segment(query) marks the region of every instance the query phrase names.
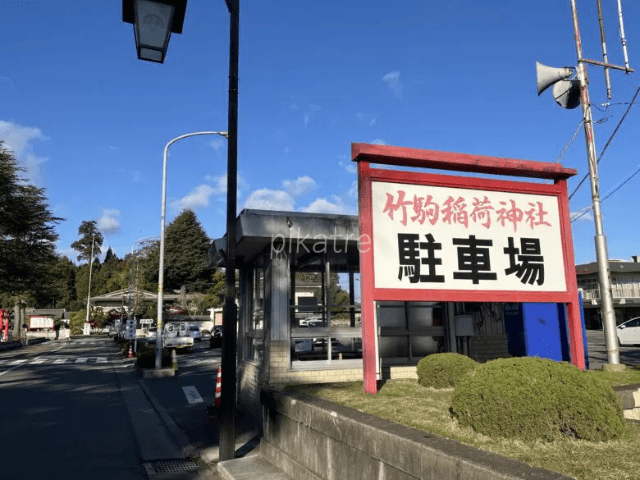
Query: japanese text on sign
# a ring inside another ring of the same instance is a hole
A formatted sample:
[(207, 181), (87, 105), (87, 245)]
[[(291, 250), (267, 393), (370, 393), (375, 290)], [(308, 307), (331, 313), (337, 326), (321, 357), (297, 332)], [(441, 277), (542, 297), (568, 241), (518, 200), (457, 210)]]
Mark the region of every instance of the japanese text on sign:
[(398, 184), (383, 182), (372, 182), (372, 194), (375, 283), (377, 288), (404, 288), (556, 291), (566, 291), (558, 205), (556, 197), (542, 195), (436, 186)]

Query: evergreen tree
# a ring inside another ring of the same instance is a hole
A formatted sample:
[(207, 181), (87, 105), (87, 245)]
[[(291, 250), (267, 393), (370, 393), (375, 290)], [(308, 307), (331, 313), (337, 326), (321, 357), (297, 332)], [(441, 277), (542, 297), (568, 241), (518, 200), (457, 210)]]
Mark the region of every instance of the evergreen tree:
[[(210, 242), (209, 238), (192, 210), (185, 210), (179, 215), (167, 226), (165, 235), (164, 278), (164, 287), (166, 291), (180, 290), (184, 285), (187, 293), (198, 292), (204, 292), (210, 287), (211, 279), (214, 269), (206, 265), (206, 257)], [(145, 287), (151, 289), (157, 285), (158, 279), (159, 251), (159, 244), (156, 244), (143, 263), (145, 272)]]
[(0, 291), (17, 297), (28, 296), (30, 292), (37, 292), (43, 285), (43, 272), (47, 271), (56, 261), (54, 241), (58, 238), (53, 227), (63, 219), (52, 215), (46, 202), (44, 190), (28, 184), (21, 176), (23, 170), (18, 164), (12, 152), (8, 151), (0, 140)]
[(83, 260), (90, 261), (92, 250), (94, 258), (101, 254), (101, 247), (103, 243), (103, 236), (98, 230), (96, 220), (90, 221), (83, 221), (78, 230), (78, 235), (81, 235), (81, 238), (71, 244), (71, 248), (79, 252), (77, 260), (81, 261)]

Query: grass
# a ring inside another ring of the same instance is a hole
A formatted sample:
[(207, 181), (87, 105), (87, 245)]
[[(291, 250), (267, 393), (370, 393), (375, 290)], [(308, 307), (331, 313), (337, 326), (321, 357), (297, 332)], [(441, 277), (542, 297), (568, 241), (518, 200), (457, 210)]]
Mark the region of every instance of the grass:
[[(597, 443), (565, 438), (551, 442), (540, 441), (530, 442), (515, 441), (511, 439), (491, 438), (477, 433), (469, 428), (462, 428), (448, 415), (453, 389), (436, 389), (421, 386), (414, 380), (393, 380), (385, 383), (377, 395), (364, 394), (362, 382), (335, 384), (294, 386), (289, 389), (328, 400), (369, 414), (452, 439), (505, 456), (523, 461), (531, 465), (548, 469), (575, 477), (579, 480), (640, 480), (640, 425), (629, 422), (628, 432), (619, 440)], [(591, 372), (615, 386), (627, 384), (640, 384), (640, 366), (619, 373), (596, 371)]]

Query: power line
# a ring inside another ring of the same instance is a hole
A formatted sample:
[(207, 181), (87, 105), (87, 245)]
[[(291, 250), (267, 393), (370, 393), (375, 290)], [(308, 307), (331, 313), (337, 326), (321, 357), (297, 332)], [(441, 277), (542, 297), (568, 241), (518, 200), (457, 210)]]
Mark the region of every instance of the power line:
[[(597, 160), (597, 164), (599, 164), (604, 154), (608, 148), (619, 129), (629, 112), (631, 108), (635, 103), (636, 98), (640, 92), (640, 87), (638, 87), (628, 107), (618, 123), (616, 127), (604, 147)], [(569, 196), (569, 200), (573, 199), (572, 198), (584, 182), (588, 176), (588, 174), (586, 174), (579, 183), (574, 190)]]
[[(640, 164), (634, 172), (621, 182), (610, 192), (603, 198), (601, 199), (601, 203), (602, 203), (620, 189), (624, 185), (629, 182), (632, 178), (640, 172)], [(577, 212), (575, 217), (571, 221), (572, 223), (588, 213), (588, 212), (592, 210), (592, 205), (583, 208)]]

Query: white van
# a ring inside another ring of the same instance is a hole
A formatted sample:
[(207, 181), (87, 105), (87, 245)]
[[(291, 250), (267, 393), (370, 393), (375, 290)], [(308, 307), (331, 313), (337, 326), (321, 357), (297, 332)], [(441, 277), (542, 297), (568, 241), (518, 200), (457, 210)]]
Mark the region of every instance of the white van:
[(186, 322), (169, 322), (164, 326), (163, 335), (163, 347), (167, 348), (184, 349), (190, 351), (192, 350), (194, 344), (194, 340), (189, 331), (189, 324)]

